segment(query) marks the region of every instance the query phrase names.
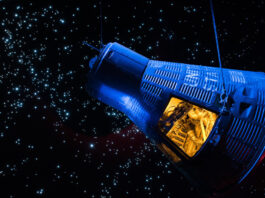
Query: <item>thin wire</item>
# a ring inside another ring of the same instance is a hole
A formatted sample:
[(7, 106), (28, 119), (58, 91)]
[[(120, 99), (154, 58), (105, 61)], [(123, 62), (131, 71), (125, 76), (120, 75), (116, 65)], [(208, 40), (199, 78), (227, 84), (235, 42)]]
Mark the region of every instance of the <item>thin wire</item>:
[(212, 0), (210, 0), (211, 11), (212, 17), (213, 25), (215, 36), (217, 50), (219, 63), (220, 68), (222, 68), (221, 59), (219, 48), (218, 39), (216, 26), (214, 13)]
[[(215, 35), (216, 46), (217, 50), (219, 65), (221, 73), (222, 81), (223, 91), (222, 95), (223, 93), (226, 97), (226, 92), (224, 79), (222, 67), (221, 58), (219, 47), (218, 40), (216, 25), (215, 20), (213, 5), (212, 0), (210, 0), (211, 13), (212, 15), (213, 27)], [(225, 104), (225, 99), (224, 101), (224, 106)]]
[(103, 45), (103, 28), (102, 13), (102, 1), (99, 2), (100, 6), (100, 49)]
[(99, 52), (101, 51), (97, 48), (91, 45), (86, 42), (83, 42), (84, 45), (86, 45), (91, 48)]

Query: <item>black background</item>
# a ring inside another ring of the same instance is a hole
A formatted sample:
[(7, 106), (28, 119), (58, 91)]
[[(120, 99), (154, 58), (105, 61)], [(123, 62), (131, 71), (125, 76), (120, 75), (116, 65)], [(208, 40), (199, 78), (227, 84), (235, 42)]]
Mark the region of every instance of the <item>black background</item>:
[[(0, 5), (0, 83), (1, 89), (0, 108), (0, 197), (53, 197), (57, 196), (86, 197), (196, 197), (201, 196), (174, 168), (168, 161), (123, 114), (89, 97), (84, 88), (89, 59), (97, 54), (82, 44), (83, 40), (99, 48), (100, 30), (99, 1), (15, 1), (1, 0)], [(102, 5), (103, 15), (103, 43), (116, 41), (152, 59), (211, 66), (218, 66), (218, 62), (209, 2), (205, 0), (177, 1), (134, 1), (130, 0), (118, 1), (104, 0)], [(264, 45), (265, 35), (264, 12), (264, 0), (255, 1), (214, 1), (214, 6), (221, 56), (223, 67), (254, 71), (264, 71)], [(228, 192), (213, 197), (265, 197), (265, 192), (264, 162), (255, 169), (245, 181)]]

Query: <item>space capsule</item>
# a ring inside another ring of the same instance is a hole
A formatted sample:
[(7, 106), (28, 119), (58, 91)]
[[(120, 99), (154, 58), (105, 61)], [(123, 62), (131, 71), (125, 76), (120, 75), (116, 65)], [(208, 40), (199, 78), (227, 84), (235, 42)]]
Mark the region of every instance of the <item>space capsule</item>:
[(87, 91), (93, 97), (113, 107), (127, 115), (135, 124), (172, 162), (181, 173), (196, 186), (207, 191), (219, 191), (243, 180), (257, 164), (264, 152), (265, 140), (265, 73), (227, 69), (221, 70), (215, 67), (151, 60), (117, 43), (109, 43), (100, 50), (99, 55), (91, 59), (89, 64), (90, 70), (88, 76)]

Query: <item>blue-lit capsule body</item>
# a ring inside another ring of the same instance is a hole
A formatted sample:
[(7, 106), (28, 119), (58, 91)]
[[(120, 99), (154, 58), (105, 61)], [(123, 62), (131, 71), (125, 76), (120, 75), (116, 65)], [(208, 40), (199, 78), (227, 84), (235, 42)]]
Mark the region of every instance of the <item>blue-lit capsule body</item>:
[[(87, 89), (90, 95), (107, 104), (123, 112), (169, 157), (180, 171), (196, 185), (206, 189), (219, 190), (233, 183), (242, 181), (257, 163), (264, 151), (265, 141), (265, 74), (261, 72), (253, 72), (228, 69), (223, 69), (223, 75), (228, 98), (226, 107), (227, 111), (223, 111), (223, 106), (219, 99), (223, 92), (221, 73), (220, 68), (151, 60), (117, 43), (109, 43), (101, 50), (99, 57), (90, 61), (91, 71), (88, 75)], [(171, 97), (179, 98), (218, 114), (218, 118), (208, 138), (194, 157), (187, 157), (181, 150), (161, 135), (158, 128), (158, 123)]]

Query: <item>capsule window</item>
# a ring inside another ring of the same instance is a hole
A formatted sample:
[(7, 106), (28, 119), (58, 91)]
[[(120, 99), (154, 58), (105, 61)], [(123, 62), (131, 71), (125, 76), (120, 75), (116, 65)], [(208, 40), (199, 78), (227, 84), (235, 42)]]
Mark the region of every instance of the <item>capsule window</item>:
[(190, 157), (194, 156), (206, 141), (218, 117), (217, 114), (204, 108), (195, 105), (186, 101), (173, 97), (172, 97), (169, 102), (162, 116), (159, 121), (158, 126), (159, 130), (172, 142), (181, 149), (184, 153)]

